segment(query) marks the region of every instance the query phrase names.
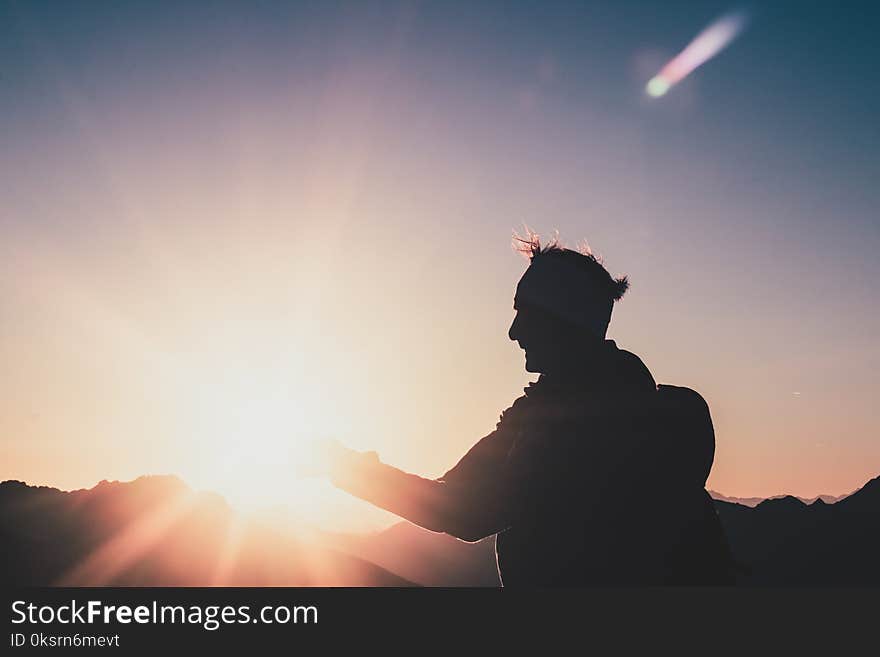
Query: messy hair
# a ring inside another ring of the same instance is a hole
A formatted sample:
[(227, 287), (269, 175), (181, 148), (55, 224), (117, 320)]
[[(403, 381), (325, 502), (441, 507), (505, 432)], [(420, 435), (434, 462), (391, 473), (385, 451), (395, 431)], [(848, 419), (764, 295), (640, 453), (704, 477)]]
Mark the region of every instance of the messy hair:
[(513, 248), (533, 261), (537, 258), (552, 257), (561, 258), (584, 270), (605, 290), (612, 301), (617, 301), (621, 299), (629, 287), (629, 278), (625, 275), (615, 279), (605, 267), (600, 259), (595, 256), (586, 241), (575, 250), (564, 247), (561, 243), (557, 232), (547, 244), (542, 243), (539, 235), (526, 228), (523, 236), (514, 231), (513, 240)]

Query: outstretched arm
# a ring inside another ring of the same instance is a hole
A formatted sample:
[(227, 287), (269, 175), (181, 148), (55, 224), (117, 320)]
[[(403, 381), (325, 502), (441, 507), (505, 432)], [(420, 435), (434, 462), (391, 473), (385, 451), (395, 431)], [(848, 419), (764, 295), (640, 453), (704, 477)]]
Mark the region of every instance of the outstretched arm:
[(466, 482), (427, 479), (381, 463), (375, 455), (347, 450), (347, 454), (338, 460), (330, 476), (335, 485), (358, 497), (432, 531), (447, 533), (466, 541), (475, 541), (505, 529), (509, 523), (509, 483), (503, 473), (496, 473), (496, 477), (470, 480)]
[(429, 530), (446, 533), (467, 541), (475, 541), (505, 529), (509, 523), (510, 489), (512, 484), (505, 463), (513, 441), (509, 419), (505, 425), (506, 411), (493, 432), (478, 441), (456, 465), (437, 480), (420, 477), (381, 463), (373, 453), (362, 454), (339, 446), (332, 459), (331, 478), (334, 484), (352, 494)]

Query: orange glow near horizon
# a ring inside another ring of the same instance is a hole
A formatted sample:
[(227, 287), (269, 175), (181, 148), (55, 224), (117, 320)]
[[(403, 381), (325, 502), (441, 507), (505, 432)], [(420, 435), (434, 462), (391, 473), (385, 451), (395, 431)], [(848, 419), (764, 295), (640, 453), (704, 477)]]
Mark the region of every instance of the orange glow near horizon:
[[(13, 446), (12, 458), (4, 461), (4, 478), (23, 478), (31, 483), (86, 488), (103, 478), (135, 479), (141, 473), (175, 473), (198, 490), (218, 491), (238, 510), (267, 515), (292, 527), (301, 521), (331, 529), (364, 530), (388, 524), (393, 518), (332, 488), (327, 482), (300, 478), (295, 474), (310, 442), (316, 438), (335, 437), (358, 449), (376, 449), (387, 462), (433, 477), (448, 467), (494, 424), (493, 418), (532, 376), (521, 370), (521, 353), (505, 338), (507, 312), (502, 298), (491, 307), (500, 317), (480, 317), (480, 309), (466, 309), (477, 318), (459, 322), (451, 316), (442, 331), (395, 302), (401, 294), (419, 308), (419, 282), (411, 285), (384, 279), (384, 286), (405, 285), (390, 296), (371, 294), (370, 288), (383, 289), (382, 271), (371, 271), (372, 282), (310, 258), (310, 251), (301, 247), (284, 264), (265, 253), (235, 264), (236, 276), (191, 246), (178, 244), (177, 249), (192, 249), (193, 260), (174, 263), (171, 252), (161, 254), (167, 272), (173, 272), (173, 290), (157, 290), (145, 280), (137, 298), (129, 290), (115, 300), (122, 308), (98, 301), (125, 267), (119, 262), (100, 263), (108, 275), (86, 282), (66, 272), (54, 272), (43, 263), (62, 260), (62, 254), (17, 262), (36, 308), (64, 324), (68, 335), (46, 334), (46, 343), (61, 357), (52, 361), (53, 374), (48, 379), (38, 359), (30, 370), (20, 370), (23, 381), (57, 400), (28, 430), (61, 439), (58, 450)], [(766, 477), (760, 468), (737, 467), (728, 461), (730, 428), (743, 422), (730, 414), (731, 402), (702, 389), (712, 405), (719, 446), (710, 486), (730, 495), (770, 494), (785, 490), (804, 495), (839, 493), (861, 486), (855, 465), (844, 454), (838, 465), (840, 476), (819, 484), (782, 472)], [(466, 353), (468, 329), (487, 339), (488, 357), (497, 365), (480, 370), (471, 385), (461, 379), (456, 362), (447, 362), (443, 352)], [(133, 529), (138, 538), (121, 537), (111, 547), (122, 558), (119, 542), (147, 546), (158, 528), (151, 522)], [(767, 421), (764, 431), (781, 430), (780, 420), (754, 408), (748, 422)], [(808, 473), (811, 466), (803, 453), (788, 460)], [(220, 247), (223, 257), (239, 245), (231, 237)], [(522, 268), (521, 260), (500, 246), (513, 268)], [(798, 412), (801, 394), (786, 401)], [(398, 274), (416, 264), (409, 259), (396, 270)], [(433, 399), (446, 400), (447, 407), (435, 408)], [(467, 401), (459, 393), (463, 383), (469, 393)], [(323, 253), (316, 241), (311, 257)], [(641, 353), (651, 367), (651, 352)]]

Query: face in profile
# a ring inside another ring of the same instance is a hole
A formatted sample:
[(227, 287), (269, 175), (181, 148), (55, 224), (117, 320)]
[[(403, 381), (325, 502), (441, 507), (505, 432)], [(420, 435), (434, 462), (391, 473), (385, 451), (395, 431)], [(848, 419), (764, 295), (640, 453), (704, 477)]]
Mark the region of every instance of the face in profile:
[(547, 373), (565, 369), (567, 363), (571, 363), (574, 356), (582, 351), (585, 339), (583, 332), (540, 308), (526, 302), (515, 300), (514, 304), (515, 316), (509, 330), (509, 338), (517, 343), (526, 353), (526, 370), (535, 373)]

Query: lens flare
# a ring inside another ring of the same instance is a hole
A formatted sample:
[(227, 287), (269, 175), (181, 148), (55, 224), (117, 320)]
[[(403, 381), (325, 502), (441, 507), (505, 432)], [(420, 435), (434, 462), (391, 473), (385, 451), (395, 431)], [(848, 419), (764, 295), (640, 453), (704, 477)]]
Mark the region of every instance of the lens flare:
[(655, 98), (662, 97), (674, 86), (696, 69), (726, 48), (742, 31), (748, 23), (747, 12), (739, 11), (726, 14), (715, 21), (694, 38), (690, 44), (663, 67), (661, 71), (648, 82), (645, 90), (648, 95)]

